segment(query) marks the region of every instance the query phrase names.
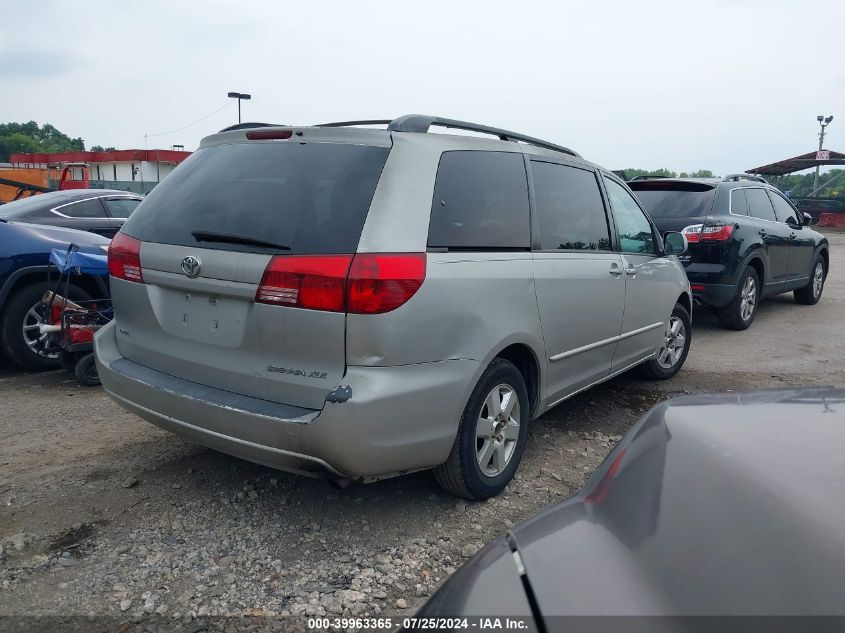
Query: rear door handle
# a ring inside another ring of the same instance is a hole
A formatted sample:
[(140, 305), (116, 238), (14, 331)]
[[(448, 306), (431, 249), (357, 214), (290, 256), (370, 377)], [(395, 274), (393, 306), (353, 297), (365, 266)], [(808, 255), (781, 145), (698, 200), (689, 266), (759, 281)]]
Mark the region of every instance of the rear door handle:
[(760, 229), (758, 232), (758, 233), (761, 237), (765, 237), (767, 235), (767, 231), (763, 230), (765, 229)]
[(793, 240), (797, 238), (797, 236), (794, 232), (790, 234), (790, 239), (794, 239)]
[(625, 269), (625, 271), (626, 275), (633, 276), (631, 277), (636, 276), (637, 272), (638, 272), (636, 268), (632, 267), (629, 267)]

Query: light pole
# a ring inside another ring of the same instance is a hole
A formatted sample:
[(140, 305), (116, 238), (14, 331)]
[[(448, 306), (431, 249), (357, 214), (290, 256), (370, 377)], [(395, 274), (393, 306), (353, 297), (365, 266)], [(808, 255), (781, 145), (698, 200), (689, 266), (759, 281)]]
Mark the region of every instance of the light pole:
[[(819, 141), (819, 151), (823, 150), (823, 145), (825, 133), (825, 128), (829, 125), (833, 118), (832, 115), (826, 117), (823, 115), (818, 115), (817, 120), (820, 126)], [(816, 166), (814, 181), (814, 191), (818, 189), (820, 166)]]
[(234, 98), (238, 100), (238, 123), (241, 124), (241, 100), (250, 100), (251, 96), (250, 94), (234, 92), (229, 92), (228, 95), (229, 98)]

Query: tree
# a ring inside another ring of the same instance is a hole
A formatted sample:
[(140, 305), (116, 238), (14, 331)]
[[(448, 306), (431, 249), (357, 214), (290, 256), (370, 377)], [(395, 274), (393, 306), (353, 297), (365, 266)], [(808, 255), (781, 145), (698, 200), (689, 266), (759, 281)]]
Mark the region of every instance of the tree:
[(34, 120), (27, 123), (10, 123), (0, 124), (0, 162), (8, 162), (11, 154), (20, 152), (31, 153), (46, 153), (76, 151), (84, 151), (85, 145), (82, 138), (72, 138), (61, 132), (51, 124), (46, 123), (40, 127)]
[(713, 171), (705, 169), (700, 169), (690, 173), (689, 177), (694, 178), (713, 178), (714, 176)]
[(109, 152), (116, 151), (116, 147), (108, 147), (104, 148), (103, 146), (99, 145), (95, 145), (90, 148), (90, 151), (99, 152)]
[(647, 170), (635, 168), (627, 168), (623, 170), (626, 180), (630, 180), (637, 176), (652, 176), (673, 177), (677, 176), (676, 172), (663, 168), (652, 170)]

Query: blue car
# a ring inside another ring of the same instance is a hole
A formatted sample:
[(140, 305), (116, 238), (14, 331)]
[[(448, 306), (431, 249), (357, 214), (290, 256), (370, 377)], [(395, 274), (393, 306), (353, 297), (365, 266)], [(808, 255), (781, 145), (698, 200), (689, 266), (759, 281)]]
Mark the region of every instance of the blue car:
[[(105, 253), (111, 240), (94, 233), (71, 229), (0, 220), (0, 350), (10, 360), (26, 370), (43, 370), (59, 367), (59, 359), (57, 353), (46, 353), (40, 349), (39, 342), (42, 336), (38, 327), (44, 322), (41, 298), (46, 289), (53, 289), (47, 280), (48, 264), (51, 251), (56, 248), (65, 249), (72, 243), (77, 244), (82, 252)], [(106, 297), (108, 290), (106, 276), (79, 275), (74, 277), (68, 293), (70, 299), (78, 301)]]

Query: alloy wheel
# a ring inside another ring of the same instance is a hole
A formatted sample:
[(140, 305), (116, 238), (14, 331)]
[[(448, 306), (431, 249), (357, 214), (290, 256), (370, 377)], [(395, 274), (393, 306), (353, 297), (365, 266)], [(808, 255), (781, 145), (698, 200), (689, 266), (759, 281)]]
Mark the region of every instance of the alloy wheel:
[(664, 342), (657, 354), (657, 362), (660, 367), (664, 369), (671, 369), (678, 363), (684, 351), (686, 344), (686, 328), (682, 319), (674, 315), (670, 317), (664, 337)]
[(823, 264), (819, 260), (816, 264), (813, 275), (813, 297), (818, 298), (821, 293), (824, 281), (824, 268)]
[(510, 385), (500, 384), (492, 389), (485, 399), (476, 426), (476, 458), (481, 471), (486, 477), (495, 477), (504, 471), (513, 456), (519, 436), (520, 426), (520, 411), (517, 393)]
[(741, 292), (740, 317), (745, 321), (750, 321), (756, 307), (757, 299), (757, 290), (756, 283), (753, 277), (749, 276), (746, 279)]
[(49, 334), (40, 332), (40, 326), (47, 323), (43, 316), (43, 304), (39, 301), (29, 309), (24, 318), (22, 325), (22, 336), (27, 346), (33, 353), (46, 358), (57, 358), (59, 352), (55, 351), (47, 353), (43, 347)]

